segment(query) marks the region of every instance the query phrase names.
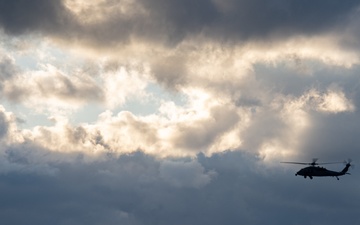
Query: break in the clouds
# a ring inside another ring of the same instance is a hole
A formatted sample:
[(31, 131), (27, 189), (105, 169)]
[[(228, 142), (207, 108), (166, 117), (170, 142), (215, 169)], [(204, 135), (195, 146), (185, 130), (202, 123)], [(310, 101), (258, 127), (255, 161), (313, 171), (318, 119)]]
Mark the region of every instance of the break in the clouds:
[[(351, 157), (356, 164), (360, 156), (358, 139), (360, 91), (359, 72), (359, 1), (322, 1), (200, 0), (196, 1), (160, 0), (66, 0), (0, 1), (0, 175), (1, 219), (8, 224), (50, 224), (265, 224), (336, 224), (356, 221), (359, 204), (357, 172), (341, 177), (340, 181), (330, 178), (307, 180), (294, 176), (299, 167), (278, 165), (280, 161), (311, 161), (312, 157), (324, 161), (341, 161)], [(329, 165), (329, 169), (340, 171), (343, 165)]]

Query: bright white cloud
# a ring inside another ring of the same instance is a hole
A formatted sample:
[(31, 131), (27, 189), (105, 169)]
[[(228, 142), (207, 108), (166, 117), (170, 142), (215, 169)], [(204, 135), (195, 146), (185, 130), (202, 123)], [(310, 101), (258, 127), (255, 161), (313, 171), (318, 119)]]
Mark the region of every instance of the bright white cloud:
[[(351, 100), (347, 99), (344, 93), (340, 90), (333, 90), (329, 89), (327, 93), (322, 96), (319, 96), (318, 99), (319, 104), (318, 105), (318, 110), (331, 113), (348, 112), (353, 112), (355, 109), (355, 107)], [(317, 96), (315, 92), (315, 94), (316, 98)]]
[(150, 81), (147, 74), (141, 74), (137, 71), (127, 71), (125, 67), (121, 67), (115, 71), (109, 71), (102, 74), (101, 77), (103, 81), (103, 87), (105, 94), (105, 103), (108, 107), (112, 109), (120, 105), (120, 106), (124, 104), (128, 99), (132, 97), (137, 99), (146, 98), (147, 94), (146, 95), (145, 89)]

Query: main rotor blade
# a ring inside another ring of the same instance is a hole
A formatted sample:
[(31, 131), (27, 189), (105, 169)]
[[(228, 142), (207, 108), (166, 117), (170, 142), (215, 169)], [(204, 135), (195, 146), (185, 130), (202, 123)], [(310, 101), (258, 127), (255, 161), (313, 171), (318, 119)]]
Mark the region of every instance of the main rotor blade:
[(333, 164), (337, 164), (342, 163), (344, 162), (326, 162), (324, 163), (315, 163), (318, 165)]
[(320, 165), (333, 164), (337, 164), (342, 163), (344, 162), (332, 162), (318, 163), (314, 162), (310, 163), (296, 162), (280, 162), (282, 163), (293, 164), (308, 165), (313, 165), (311, 166)]
[(308, 165), (311, 165), (311, 163), (307, 163), (295, 162), (279, 162), (281, 163), (294, 164)]

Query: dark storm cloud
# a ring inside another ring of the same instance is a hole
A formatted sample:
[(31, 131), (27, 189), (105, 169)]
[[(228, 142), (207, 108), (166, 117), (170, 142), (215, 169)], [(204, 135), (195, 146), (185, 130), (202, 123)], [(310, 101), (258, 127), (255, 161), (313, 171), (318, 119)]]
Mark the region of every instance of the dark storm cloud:
[(69, 26), (71, 16), (70, 15), (65, 8), (61, 0), (54, 0), (50, 1), (44, 0), (36, 0), (32, 1), (22, 0), (11, 1), (5, 0), (0, 0), (0, 22), (5, 31), (11, 34), (20, 34), (28, 32), (47, 32), (56, 33), (62, 30), (61, 28), (65, 26)]
[[(131, 37), (135, 37), (156, 41), (160, 40), (170, 43), (177, 43), (189, 36), (203, 33), (206, 37), (228, 40), (235, 40), (253, 38), (261, 39), (272, 34), (288, 35), (301, 33), (310, 35), (325, 31), (347, 22), (349, 16), (360, 3), (354, 0), (344, 1), (331, 0), (327, 1), (293, 1), (279, 0), (275, 1), (255, 0), (248, 0), (236, 1), (230, 0), (220, 1), (200, 0), (195, 2), (188, 0), (184, 1), (178, 0), (165, 1), (161, 0), (154, 0), (150, 1), (138, 0), (134, 5), (141, 5), (147, 13), (124, 14), (120, 10), (103, 15), (104, 19), (90, 23), (83, 23), (82, 19), (76, 17), (60, 0), (52, 1), (41, 0), (31, 1), (22, 0), (12, 1), (1, 0), (0, 5), (0, 23), (6, 32), (13, 34), (21, 34), (25, 32), (43, 32), (62, 37), (89, 40), (96, 45), (112, 45), (126, 41)], [(116, 7), (112, 2), (105, 2), (100, 7)], [(90, 18), (95, 15), (84, 13), (86, 17)]]
[(171, 1), (156, 0), (152, 1), (142, 1), (154, 16), (167, 19), (169, 25), (175, 33), (169, 33), (167, 34), (179, 38), (185, 37), (187, 34), (204, 32), (204, 34), (222, 38), (223, 39), (245, 39), (253, 37), (261, 40), (264, 36), (276, 33), (290, 35), (294, 33), (315, 34), (333, 28), (337, 25), (346, 22), (348, 15), (359, 5), (358, 1), (339, 2), (335, 0), (329, 1), (293, 1), (279, 0), (275, 1), (257, 0), (248, 0), (236, 1), (232, 0), (218, 1), (197, 1), (195, 5), (193, 1)]
[(223, 1), (215, 1), (203, 0), (194, 2), (189, 0), (185, 1), (177, 0), (168, 1), (160, 0), (154, 0), (152, 1), (138, 1), (146, 10), (149, 14), (131, 18), (117, 14), (110, 15), (107, 20), (89, 27), (83, 27), (86, 34), (92, 39), (99, 43), (103, 41), (112, 43), (118, 40), (126, 40), (132, 35), (143, 38), (145, 37), (154, 41), (162, 40), (171, 44), (177, 43), (190, 36), (202, 34), (210, 38), (225, 40), (242, 40), (250, 38), (263, 39), (273, 34), (279, 35), (306, 34), (310, 35), (328, 31), (340, 24), (346, 23), (349, 16), (355, 9), (359, 5), (359, 1), (354, 1), (340, 2), (335, 0), (329, 1), (287, 1), (283, 0), (273, 1), (256, 0), (256, 1), (249, 0), (235, 1), (231, 0)]
[[(117, 158), (109, 158), (105, 161), (85, 162), (80, 159), (72, 162), (56, 162), (49, 165), (59, 171), (54, 175), (48, 175), (23, 171), (1, 173), (0, 178), (1, 195), (0, 214), (3, 223), (16, 225), (25, 223), (42, 224), (126, 224), (132, 225), (151, 224), (190, 224), (270, 224), (321, 224), (356, 223), (360, 197), (357, 188), (356, 176), (341, 177), (340, 181), (330, 178), (307, 180), (293, 176), (297, 168), (288, 169), (287, 172), (263, 167), (255, 156), (238, 152), (226, 152), (208, 157), (200, 154), (195, 162), (188, 159), (179, 159), (173, 162), (159, 160), (139, 152)], [(173, 185), (163, 173), (170, 165), (173, 179), (191, 183), (194, 176), (189, 169), (204, 175), (216, 170), (216, 175), (199, 186), (185, 185)], [(16, 161), (20, 163), (31, 160)], [(29, 158), (29, 154), (22, 157)], [(20, 150), (15, 154), (21, 154)]]
[[(166, 33), (167, 37), (170, 42), (176, 43), (184, 38), (188, 35), (192, 35), (193, 33), (198, 34), (202, 32), (204, 28), (208, 27), (212, 27), (215, 22), (221, 17), (220, 13), (216, 7), (211, 1), (207, 0), (200, 0), (195, 2), (190, 0), (181, 1), (175, 0), (174, 1), (158, 0), (148, 1), (140, 0), (141, 4), (144, 5), (146, 9), (148, 9), (151, 14), (151, 18), (155, 20), (156, 26), (163, 26), (163, 28)], [(160, 22), (165, 21), (165, 24)]]

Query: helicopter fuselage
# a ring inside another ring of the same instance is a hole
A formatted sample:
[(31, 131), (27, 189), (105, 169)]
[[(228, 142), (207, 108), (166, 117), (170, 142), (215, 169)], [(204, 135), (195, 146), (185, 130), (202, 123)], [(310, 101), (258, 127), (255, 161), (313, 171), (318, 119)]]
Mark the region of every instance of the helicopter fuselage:
[(306, 167), (300, 170), (295, 174), (296, 176), (299, 175), (304, 177), (304, 178), (308, 177), (311, 179), (314, 177), (325, 177), (329, 176), (331, 177), (335, 177), (339, 180), (338, 176), (341, 176), (350, 173), (347, 173), (348, 169), (350, 165), (348, 163), (345, 168), (341, 171), (340, 172), (328, 170), (326, 168), (317, 166), (312, 166)]

